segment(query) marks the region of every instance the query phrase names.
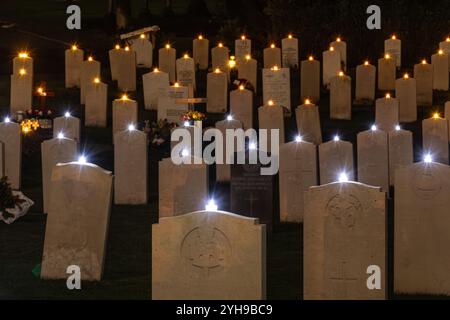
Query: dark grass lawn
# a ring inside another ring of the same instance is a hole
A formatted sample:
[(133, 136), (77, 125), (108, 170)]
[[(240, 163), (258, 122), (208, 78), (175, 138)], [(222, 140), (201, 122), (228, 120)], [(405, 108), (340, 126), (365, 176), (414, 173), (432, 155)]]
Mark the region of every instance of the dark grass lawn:
[[(153, 150), (150, 156), (149, 171), (150, 194), (148, 206), (112, 206), (103, 280), (99, 283), (83, 283), (81, 291), (68, 291), (64, 281), (43, 281), (33, 276), (32, 271), (41, 261), (46, 219), (42, 212), (41, 165), (39, 147), (33, 154), (24, 157), (22, 172), (23, 192), (36, 202), (30, 213), (12, 225), (0, 224), (0, 299), (149, 299), (151, 295), (151, 225), (157, 221), (157, 187), (158, 183), (157, 168), (158, 155)], [(9, 75), (11, 68), (11, 58), (24, 46), (28, 47), (35, 58), (35, 82), (46, 80), (48, 89), (55, 91), (56, 97), (49, 100), (49, 104), (61, 113), (68, 109), (84, 121), (84, 110), (79, 104), (79, 90), (64, 90), (64, 50), (66, 46), (60, 42), (47, 40), (16, 30), (0, 30), (0, 56), (0, 117), (8, 113), (9, 95)], [(302, 225), (282, 224), (276, 226), (273, 233), (268, 237), (267, 254), (267, 291), (269, 299), (300, 299), (302, 295)], [(329, 121), (329, 100), (327, 92), (323, 92), (320, 105), (323, 139), (328, 142), (337, 132), (346, 140), (356, 143), (356, 133), (369, 129), (374, 119), (374, 106), (353, 106), (353, 121)], [(111, 130), (111, 111), (109, 107), (108, 129), (83, 128), (81, 147), (89, 156), (90, 161), (108, 170), (113, 170), (113, 152)], [(105, 82), (109, 79), (107, 52), (115, 42), (115, 38), (98, 31), (87, 33), (77, 34), (77, 40), (91, 49), (102, 63), (102, 76)], [(389, 200), (388, 224), (389, 244), (389, 290), (391, 298), (424, 298), (420, 297), (392, 296), (393, 201)], [(443, 111), (443, 104), (449, 98), (447, 94), (436, 94), (434, 108), (419, 108), (419, 119), (426, 118), (435, 111)], [(138, 92), (134, 97), (140, 104), (139, 121), (156, 119), (156, 113), (143, 110), (142, 82), (138, 77)], [(414, 133), (416, 161), (421, 159), (421, 122), (403, 126)], [(292, 107), (299, 105), (299, 94), (298, 71), (293, 71), (292, 76)], [(218, 198), (228, 199), (227, 186), (215, 186), (211, 180), (211, 188)], [(206, 72), (198, 73), (198, 96), (205, 96)], [(180, 52), (189, 51), (189, 39), (173, 39)], [(287, 122), (286, 136), (289, 141), (295, 137), (295, 119)], [(109, 82), (109, 103), (121, 94), (114, 89), (116, 84)], [(66, 42), (74, 40), (66, 33), (54, 32), (53, 36)], [(223, 119), (222, 115), (209, 115), (205, 126), (213, 125), (215, 121)], [(254, 107), (261, 105), (262, 96), (257, 96)], [(350, 69), (349, 73), (355, 80), (354, 69)], [(221, 208), (227, 210), (227, 203), (223, 203)]]

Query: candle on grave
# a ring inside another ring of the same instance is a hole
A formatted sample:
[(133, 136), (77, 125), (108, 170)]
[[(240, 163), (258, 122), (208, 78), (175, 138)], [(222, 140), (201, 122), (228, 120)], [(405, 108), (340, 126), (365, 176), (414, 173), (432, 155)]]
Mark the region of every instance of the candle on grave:
[(331, 78), (338, 74), (341, 69), (341, 60), (340, 51), (331, 46), (328, 50), (323, 52), (323, 85), (327, 87), (328, 88), (329, 87)]
[(391, 93), (387, 93), (385, 97), (377, 99), (375, 105), (375, 122), (378, 129), (388, 132), (394, 130), (396, 125), (399, 123), (399, 100), (395, 98), (391, 97)]
[(387, 53), (384, 57), (378, 60), (378, 89), (384, 91), (390, 91), (395, 89), (396, 73), (396, 63), (395, 59), (393, 59), (391, 55)]
[(441, 51), (442, 49), (444, 53), (448, 55), (449, 59), (449, 72), (450, 70), (450, 37), (447, 37), (445, 41), (440, 42), (439, 47)]
[(114, 82), (118, 79), (118, 75), (119, 63), (121, 56), (121, 52), (122, 50), (119, 44), (116, 44), (114, 48), (110, 50), (109, 51), (110, 70), (111, 74), (111, 78)]
[(417, 104), (421, 106), (431, 106), (433, 102), (433, 66), (427, 62), (424, 58), (421, 63), (415, 64), (414, 69), (414, 77), (416, 80)]
[(282, 39), (282, 66), (285, 68), (298, 68), (299, 64), (299, 54), (298, 39), (296, 38), (291, 34), (289, 34), (286, 38)]
[(423, 120), (422, 125), (423, 149), (433, 154), (434, 162), (436, 162), (448, 165), (449, 161), (449, 145), (448, 120), (440, 117), (440, 113), (435, 112), (431, 118)]
[(244, 35), (242, 35), (239, 39), (235, 40), (235, 52), (236, 60), (239, 61), (244, 60), (247, 55), (251, 56), (252, 46), (252, 41), (249, 39)]
[(120, 50), (120, 58), (118, 64), (117, 76), (118, 76), (117, 80), (118, 84), (118, 89), (122, 91), (131, 92), (136, 90), (136, 52), (130, 49), (127, 45), (123, 50)]
[(65, 51), (65, 87), (67, 88), (78, 87), (79, 89), (81, 82), (81, 65), (83, 61), (84, 57), (84, 51), (78, 48), (78, 46), (74, 44), (70, 48)]
[(161, 71), (157, 68), (154, 68), (153, 72), (145, 73), (142, 78), (143, 82), (144, 100), (146, 110), (158, 110), (158, 105), (159, 99), (167, 96), (168, 91), (170, 84), (169, 75), (166, 73)]
[(112, 107), (113, 115), (113, 135), (120, 131), (125, 131), (130, 123), (138, 123), (138, 106), (136, 101), (129, 98), (127, 94), (123, 94), (119, 99), (114, 99)]
[(170, 44), (166, 44), (163, 48), (159, 49), (159, 69), (163, 72), (169, 74), (169, 79), (172, 84), (176, 81), (176, 49), (172, 48)]
[(346, 70), (347, 68), (347, 43), (344, 41), (339, 37), (337, 37), (337, 38), (335, 41), (331, 42), (330, 46), (334, 48), (335, 50), (339, 51), (340, 55), (341, 62), (343, 70)]
[(219, 43), (216, 47), (212, 48), (211, 53), (212, 63), (212, 67), (214, 71), (217, 67), (218, 68), (223, 71), (228, 70), (229, 54), (229, 49), (221, 43)]
[(87, 87), (86, 97), (85, 112), (85, 127), (100, 127), (105, 128), (107, 125), (107, 93), (108, 85), (102, 82), (99, 77), (96, 77), (92, 83)]
[(396, 96), (399, 102), (399, 122), (413, 122), (417, 120), (417, 102), (416, 83), (416, 79), (412, 78), (406, 73), (403, 77), (396, 80)]
[(402, 40), (398, 39), (396, 35), (392, 35), (390, 39), (385, 40), (385, 53), (390, 55), (395, 61), (396, 65), (396, 67), (400, 68), (401, 66), (401, 41)]
[(190, 86), (194, 91), (196, 87), (195, 70), (195, 66), (194, 59), (190, 58), (188, 54), (184, 54), (184, 56), (183, 57), (176, 60), (176, 64), (177, 80), (178, 81), (180, 85), (188, 87)]
[(369, 61), (365, 61), (364, 63), (357, 66), (356, 71), (355, 101), (358, 103), (372, 102), (375, 98), (376, 82), (376, 66), (371, 65)]
[(13, 58), (13, 74), (19, 74), (19, 73), (21, 69), (25, 69), (27, 72), (27, 74), (33, 78), (34, 71), (33, 64), (33, 59), (29, 54), (28, 52), (24, 51), (20, 52), (19, 52), (17, 56)]
[(281, 67), (281, 51), (273, 42), (268, 48), (264, 49), (263, 56), (264, 54), (264, 68), (271, 68), (275, 66)]
[(227, 111), (228, 101), (227, 99), (228, 95), (228, 79), (227, 74), (223, 72), (217, 67), (213, 72), (209, 73), (207, 77), (207, 103), (206, 108), (208, 113), (223, 113)]
[(338, 74), (331, 78), (330, 83), (330, 118), (332, 119), (351, 120), (351, 77), (344, 74), (341, 70)]
[(135, 52), (136, 56), (136, 64), (140, 67), (151, 68), (153, 64), (153, 45), (146, 35), (147, 34), (142, 34), (136, 39), (132, 39), (131, 44), (131, 49)]
[(197, 65), (200, 70), (207, 70), (209, 65), (209, 40), (204, 38), (202, 35), (199, 35), (198, 38), (194, 39), (193, 42), (193, 60), (194, 58), (195, 65)]
[(25, 68), (19, 69), (17, 74), (12, 74), (11, 77), (10, 100), (10, 113), (14, 114), (20, 111), (23, 112), (32, 108), (32, 77)]
[(237, 90), (230, 91), (230, 113), (233, 115), (234, 119), (241, 121), (244, 129), (248, 129), (253, 128), (253, 95), (252, 91), (245, 89), (244, 85), (240, 85)]
[(92, 56), (89, 56), (87, 60), (83, 61), (81, 65), (81, 71), (80, 96), (80, 100), (81, 104), (85, 104), (85, 99), (87, 86), (91, 84), (93, 80), (101, 74), (101, 66), (100, 62), (95, 60)]
[(314, 59), (312, 55), (305, 60), (301, 62), (301, 100), (309, 99), (314, 102), (318, 102), (320, 99), (320, 62)]
[(433, 89), (436, 90), (449, 91), (449, 76), (448, 72), (449, 66), (449, 59), (448, 54), (444, 53), (444, 52), (441, 48), (436, 54), (432, 55), (433, 77)]

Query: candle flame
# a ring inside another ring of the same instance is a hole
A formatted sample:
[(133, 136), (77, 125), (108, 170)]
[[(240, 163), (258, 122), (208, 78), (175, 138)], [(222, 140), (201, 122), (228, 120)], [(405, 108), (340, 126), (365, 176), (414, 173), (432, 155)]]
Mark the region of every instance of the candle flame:
[(270, 46), (273, 50), (275, 48), (275, 44), (271, 44)]
[(89, 62), (92, 62), (93, 61), (93, 57), (91, 56), (89, 56), (88, 59)]
[(434, 112), (433, 119), (440, 119), (440, 115), (437, 111), (435, 114)]
[(22, 69), (19, 70), (19, 74), (21, 75), (25, 75), (26, 74), (26, 70), (22, 68)]
[(240, 85), (239, 88), (239, 90), (243, 91), (245, 89), (244, 85)]
[(422, 64), (427, 64), (427, 62), (424, 58), (422, 61)]
[(168, 49), (172, 48), (171, 47), (170, 44), (166, 44), (165, 48)]
[(145, 39), (145, 34), (141, 34), (140, 37), (141, 39)]
[(77, 45), (72, 45), (71, 49), (73, 50), (71, 51), (76, 51), (78, 49)]
[(408, 79), (409, 77), (408, 73), (405, 73), (404, 78), (404, 79)]
[(244, 35), (242, 35), (241, 38), (241, 40), (246, 40), (246, 36)]
[(127, 94), (123, 94), (122, 96), (122, 100), (128, 100), (128, 95)]
[(21, 52), (18, 54), (19, 58), (25, 59), (23, 58), (28, 58), (29, 56), (27, 52)]
[(94, 84), (95, 82), (96, 84), (100, 83), (100, 80), (97, 76), (94, 80)]
[(314, 59), (315, 58), (311, 55), (310, 57), (309, 55), (309, 61), (313, 61)]
[(273, 106), (274, 105), (274, 101), (273, 100), (269, 100), (268, 103), (269, 106)]
[(387, 99), (390, 99), (391, 97), (390, 93), (387, 93), (386, 96)]

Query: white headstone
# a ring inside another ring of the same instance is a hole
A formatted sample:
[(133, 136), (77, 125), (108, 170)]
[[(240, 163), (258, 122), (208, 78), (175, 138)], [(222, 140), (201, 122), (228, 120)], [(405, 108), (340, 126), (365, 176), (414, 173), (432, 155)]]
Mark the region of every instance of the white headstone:
[[(445, 104), (445, 120), (446, 118), (448, 122), (449, 120), (450, 121), (450, 107), (450, 101), (447, 101)], [(449, 126), (448, 124), (449, 130), (449, 142), (450, 140), (450, 122), (449, 123)]]
[(331, 43), (330, 42), (330, 46), (334, 48), (335, 50), (339, 51), (340, 55), (341, 67), (340, 69), (346, 70), (347, 68), (347, 45), (345, 41), (343, 41), (339, 38), (337, 38), (337, 40)]
[(417, 104), (421, 106), (432, 106), (433, 102), (433, 65), (429, 64), (424, 60), (423, 62), (414, 66), (414, 77), (416, 80)]
[(389, 166), (390, 184), (392, 187), (395, 183), (395, 175), (396, 171), (400, 169), (408, 166), (413, 164), (413, 137), (412, 132), (404, 130), (394, 130), (389, 132), (388, 136), (389, 144)]
[(417, 120), (417, 102), (416, 81), (414, 78), (410, 78), (405, 75), (405, 77), (396, 80), (396, 96), (399, 102), (399, 122), (413, 122)]
[(163, 97), (167, 97), (170, 84), (169, 80), (169, 76), (167, 73), (159, 71), (160, 70), (156, 69), (152, 72), (147, 73), (142, 76), (143, 81), (144, 101), (146, 110), (157, 110), (159, 98)]
[(196, 88), (195, 69), (194, 59), (190, 58), (187, 56), (184, 57), (176, 60), (176, 64), (177, 80), (178, 81), (180, 85), (188, 87), (191, 85), (194, 90)]
[(351, 120), (352, 113), (351, 84), (351, 77), (344, 75), (336, 75), (330, 79), (330, 118), (333, 119)]
[(82, 164), (74, 162), (66, 164), (59, 164), (53, 170), (51, 178), (51, 188), (49, 209), (46, 227), (41, 275), (41, 279), (68, 279), (67, 268), (73, 265), (80, 267), (82, 281), (100, 281), (102, 277), (106, 251), (106, 242), (108, 230), (112, 195), (112, 184), (113, 176), (108, 172), (92, 164)]
[(319, 110), (318, 106), (310, 103), (306, 103), (296, 108), (296, 120), (298, 132), (302, 139), (315, 145), (320, 145), (322, 142), (322, 138), (320, 118)]
[(282, 39), (282, 67), (285, 68), (298, 68), (299, 66), (299, 50), (298, 39), (293, 37), (291, 35), (286, 38)]
[(261, 300), (266, 298), (266, 227), (258, 223), (258, 219), (248, 218), (224, 212), (203, 211), (188, 214), (181, 216), (162, 219), (152, 227), (152, 299), (157, 300), (236, 300)]
[[(328, 184), (318, 187), (312, 187), (305, 196), (304, 235), (303, 249), (304, 259), (303, 279), (304, 283), (303, 295), (305, 300), (378, 300), (387, 298), (387, 273), (386, 196), (379, 188), (353, 182)], [(381, 290), (370, 290), (367, 285), (369, 276), (368, 271), (369, 266), (379, 266), (381, 284)]]
[(56, 138), (60, 132), (66, 137), (74, 140), (78, 143), (80, 143), (80, 120), (76, 117), (70, 116), (65, 116), (60, 117), (56, 117), (53, 121), (53, 137)]
[(93, 60), (91, 57), (87, 60), (83, 61), (81, 65), (81, 79), (80, 94), (80, 98), (81, 104), (85, 104), (85, 100), (86, 90), (87, 86), (93, 82), (95, 78), (100, 78), (101, 70), (101, 66), (100, 62)]
[(121, 54), (120, 59), (118, 63), (118, 76), (117, 81), (119, 90), (125, 92), (129, 92), (136, 91), (136, 51), (132, 50), (127, 47), (123, 50), (121, 50)]
[(323, 85), (328, 88), (330, 85), (331, 78), (335, 76), (340, 72), (341, 68), (341, 59), (340, 52), (334, 48), (333, 47), (328, 50), (323, 52)]
[(292, 142), (281, 145), (280, 150), (279, 188), (280, 210), (280, 218), (282, 222), (292, 222), (299, 223), (303, 222), (304, 205), (303, 196), (310, 186), (314, 186), (318, 184), (317, 173), (317, 165), (316, 146), (307, 142)]
[(164, 72), (168, 74), (169, 74), (169, 79), (171, 83), (172, 83), (176, 81), (176, 49), (170, 47), (170, 45), (166, 45), (166, 47), (159, 50), (159, 67), (160, 71)]
[(166, 158), (159, 162), (159, 218), (176, 216), (195, 211), (202, 210), (205, 206), (208, 194), (208, 169), (206, 164), (183, 164), (178, 166), (174, 164), (170, 158)]
[(227, 73), (221, 71), (218, 69), (213, 72), (207, 74), (207, 103), (206, 108), (207, 112), (212, 113), (223, 113), (227, 111), (228, 101), (228, 78)]
[(122, 98), (120, 99), (114, 99), (112, 106), (112, 120), (113, 124), (112, 129), (113, 136), (118, 132), (127, 130), (129, 125), (131, 124), (136, 126), (138, 121), (138, 108), (137, 101), (132, 100), (127, 98)]
[(433, 75), (433, 89), (438, 90), (449, 91), (449, 76), (448, 72), (449, 68), (449, 55), (442, 52), (442, 54), (440, 53), (432, 55)]
[(259, 108), (258, 107), (259, 129), (265, 129), (269, 131), (267, 134), (267, 147), (269, 151), (271, 148), (271, 139), (272, 135), (270, 130), (275, 129), (279, 129), (279, 146), (285, 142), (285, 134), (284, 130), (285, 126), (284, 121), (284, 108), (279, 105), (266, 105)]
[(440, 163), (445, 164), (449, 164), (449, 137), (448, 120), (440, 118), (433, 118), (422, 120), (422, 127), (423, 147), (424, 153), (430, 153), (432, 156), (434, 161)]
[(389, 193), (389, 171), (388, 148), (388, 135), (385, 131), (379, 130), (370, 130), (359, 133), (357, 136), (357, 147), (358, 181), (365, 184), (377, 187), (381, 187), (383, 191)]
[(355, 99), (357, 103), (371, 103), (375, 99), (376, 81), (376, 67), (367, 62), (357, 66), (356, 71), (356, 80), (355, 95)]
[(306, 99), (308, 99), (315, 103), (320, 100), (320, 62), (316, 60), (312, 56), (307, 60), (301, 61), (301, 100), (303, 101)]
[(394, 293), (406, 294), (450, 295), (450, 280), (448, 276), (450, 265), (447, 245), (442, 245), (450, 242), (449, 217), (450, 197), (448, 196), (450, 191), (450, 167), (436, 163), (417, 163), (397, 171), (395, 182), (395, 210), (394, 269)]
[(136, 54), (136, 65), (140, 67), (151, 68), (153, 65), (153, 45), (149, 39), (145, 36), (144, 37), (140, 37), (132, 40), (131, 47), (131, 48)]
[(230, 94), (230, 112), (235, 120), (239, 120), (243, 124), (243, 128), (248, 129), (253, 128), (253, 93), (249, 90), (241, 88), (240, 89), (231, 91)]
[(168, 95), (165, 97), (160, 97), (158, 100), (158, 120), (162, 120), (166, 119), (170, 122), (177, 123), (181, 125), (182, 121), (181, 116), (189, 110), (188, 104), (182, 103), (177, 103), (178, 99), (188, 99), (188, 88), (180, 86), (170, 86), (168, 90)]
[(440, 42), (439, 47), (441, 51), (442, 49), (444, 53), (448, 55), (449, 59), (449, 72), (450, 70), (450, 37), (449, 37), (444, 41)]
[(21, 177), (22, 155), (22, 142), (21, 127), (19, 124), (11, 122), (0, 122), (0, 142), (2, 142), (4, 146), (4, 173), (8, 178), (9, 182), (13, 190), (19, 190), (21, 186)]
[(109, 55), (110, 69), (111, 77), (113, 81), (118, 80), (119, 72), (119, 65), (121, 58), (122, 54), (122, 50), (118, 44), (114, 49), (109, 50)]
[(401, 40), (397, 39), (393, 37), (390, 39), (385, 40), (385, 53), (388, 54), (395, 59), (396, 67), (400, 68), (401, 66), (401, 57), (402, 53), (401, 48)]
[(245, 60), (246, 56), (249, 55), (251, 56), (252, 46), (252, 41), (249, 39), (244, 38), (246, 37), (241, 37), (241, 39), (237, 39), (235, 42), (235, 56), (237, 61)]
[(147, 203), (148, 187), (147, 178), (148, 180), (148, 153), (147, 134), (141, 131), (135, 130), (128, 130), (115, 133), (114, 138), (114, 203), (122, 205), (141, 205)]
[(280, 69), (263, 69), (263, 101), (265, 105), (271, 100), (277, 104), (287, 108), (290, 113), (291, 109), (291, 100), (290, 77), (290, 69), (286, 68)]
[(319, 161), (320, 183), (322, 185), (339, 181), (339, 178), (341, 174), (347, 175), (349, 181), (355, 181), (354, 159), (353, 152), (353, 146), (351, 142), (343, 141), (338, 139), (321, 144), (319, 147)]
[(90, 127), (100, 127), (105, 128), (107, 125), (107, 97), (108, 85), (99, 81), (98, 83), (92, 83), (86, 87), (86, 93), (85, 116), (85, 126)]
[(198, 38), (193, 40), (193, 58), (195, 62), (195, 66), (196, 64), (200, 70), (207, 70), (209, 65), (209, 40), (202, 38), (204, 37), (200, 37)]
[(244, 58), (243, 60), (239, 60), (237, 65), (238, 71), (238, 75), (239, 79), (244, 79), (248, 81), (254, 87), (255, 93), (257, 90), (257, 62), (255, 59), (249, 58)]
[(83, 61), (84, 57), (84, 51), (75, 46), (65, 51), (65, 87), (67, 88), (78, 87), (79, 89), (81, 82), (81, 65)]
[(59, 138), (55, 138), (43, 141), (41, 145), (42, 167), (42, 181), (43, 203), (43, 212), (48, 214), (49, 210), (50, 198), (51, 177), (53, 169), (59, 163), (67, 163), (76, 161), (77, 151), (78, 153), (77, 141), (63, 137)]
[(211, 49), (212, 68), (213, 70), (217, 69), (217, 68), (225, 72), (228, 68), (229, 56), (229, 48), (224, 46), (222, 45), (224, 44), (220, 44), (217, 46)]
[(375, 122), (378, 129), (388, 132), (394, 130), (399, 123), (399, 101), (395, 98), (387, 97), (385, 98), (380, 98), (376, 100), (375, 111)]
[[(230, 181), (231, 177), (231, 168), (229, 164), (226, 164), (227, 161), (226, 156), (226, 150), (224, 150), (222, 159), (218, 158), (216, 153), (216, 181), (223, 182)], [(238, 120), (224, 120), (216, 122), (215, 127), (220, 130), (224, 138), (223, 141), (223, 145), (227, 147), (227, 141), (226, 130), (229, 129), (233, 129), (233, 130), (242, 128), (242, 123)], [(234, 148), (233, 152), (243, 151), (238, 149), (236, 138), (234, 142)], [(218, 164), (219, 160), (224, 164)]]
[(396, 60), (392, 57), (388, 55), (378, 60), (378, 90), (384, 91), (395, 90), (396, 72)]
[(264, 60), (264, 68), (268, 69), (272, 68), (276, 66), (279, 68), (282, 66), (281, 49), (276, 47), (273, 43), (269, 48), (265, 48), (263, 52)]
[(10, 100), (10, 109), (11, 115), (19, 111), (25, 112), (27, 110), (31, 109), (33, 105), (32, 104), (32, 76), (28, 74), (12, 74), (11, 77)]

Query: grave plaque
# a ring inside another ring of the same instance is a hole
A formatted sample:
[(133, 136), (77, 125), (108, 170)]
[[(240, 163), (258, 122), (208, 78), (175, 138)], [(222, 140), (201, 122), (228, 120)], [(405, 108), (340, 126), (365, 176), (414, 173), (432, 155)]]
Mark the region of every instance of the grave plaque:
[(287, 68), (280, 69), (263, 69), (263, 100), (264, 104), (268, 104), (269, 100), (275, 101), (273, 102), (284, 107), (291, 111), (291, 101), (290, 78), (290, 70)]

